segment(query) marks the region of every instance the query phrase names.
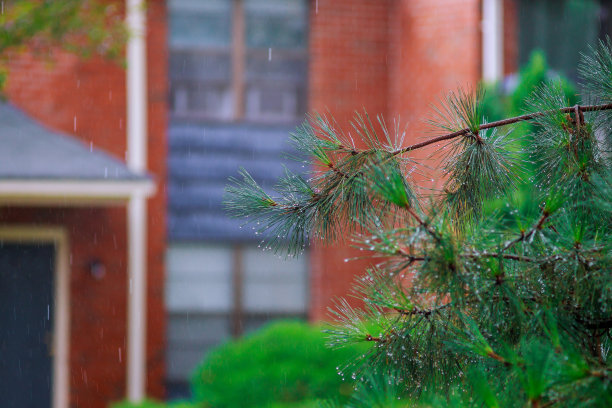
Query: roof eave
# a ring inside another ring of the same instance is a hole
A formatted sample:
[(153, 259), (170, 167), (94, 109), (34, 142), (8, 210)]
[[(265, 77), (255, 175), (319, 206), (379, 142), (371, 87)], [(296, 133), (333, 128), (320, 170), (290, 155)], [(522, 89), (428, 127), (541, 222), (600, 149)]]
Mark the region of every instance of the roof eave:
[(155, 183), (149, 179), (121, 180), (59, 180), (37, 179), (0, 179), (0, 205), (64, 205), (68, 206), (83, 205), (102, 205), (123, 204), (133, 196), (148, 197), (154, 194), (156, 190)]

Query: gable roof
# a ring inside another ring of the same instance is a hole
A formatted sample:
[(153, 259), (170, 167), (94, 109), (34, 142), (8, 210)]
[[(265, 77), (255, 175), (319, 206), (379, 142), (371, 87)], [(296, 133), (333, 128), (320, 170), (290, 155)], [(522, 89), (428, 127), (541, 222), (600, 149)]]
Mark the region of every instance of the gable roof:
[(124, 163), (101, 150), (86, 145), (73, 137), (46, 128), (9, 103), (0, 103), (0, 200), (28, 198), (33, 200), (52, 197), (67, 199), (71, 197), (88, 198), (126, 198), (135, 191), (151, 192), (153, 186), (149, 176), (132, 172)]

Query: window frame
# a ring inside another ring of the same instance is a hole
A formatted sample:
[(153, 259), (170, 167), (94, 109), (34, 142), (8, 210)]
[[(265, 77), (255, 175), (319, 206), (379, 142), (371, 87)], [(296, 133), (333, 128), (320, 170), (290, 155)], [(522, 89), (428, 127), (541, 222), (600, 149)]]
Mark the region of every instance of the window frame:
[[(190, 52), (208, 54), (229, 54), (230, 67), (228, 87), (229, 100), (223, 103), (231, 107), (228, 114), (207, 112), (203, 109), (189, 109), (179, 112), (175, 108), (177, 101), (174, 91), (175, 87), (173, 82), (185, 82), (184, 89), (197, 84), (198, 80), (176, 79), (170, 69), (169, 75), (170, 87), (169, 95), (170, 101), (169, 117), (173, 120), (178, 120), (190, 122), (229, 123), (279, 124), (298, 123), (302, 115), (307, 109), (308, 71), (308, 20), (309, 0), (303, 0), (306, 6), (305, 14), (306, 24), (305, 42), (303, 48), (248, 47), (246, 33), (246, 19), (245, 0), (228, 0), (232, 2), (230, 16), (231, 25), (229, 46), (209, 47), (175, 46), (169, 45), (170, 59), (173, 52)], [(266, 79), (248, 80), (247, 75), (247, 65), (249, 58), (263, 53), (281, 56), (304, 66), (304, 77), (300, 80), (296, 81), (277, 79)], [(249, 106), (257, 106), (249, 98), (257, 84), (267, 85), (274, 84), (269, 91), (277, 91), (281, 93), (281, 105), (286, 112), (264, 112), (261, 108), (253, 114), (249, 113)], [(282, 93), (293, 85), (295, 87), (289, 92), (284, 92), (284, 95), (293, 95), (293, 102), (287, 100), (287, 96), (282, 97)], [(219, 88), (227, 87), (224, 81), (220, 79)], [(188, 100), (190, 96), (185, 96), (183, 100)], [(219, 90), (222, 98), (223, 90)], [(295, 104), (292, 110), (291, 103)], [(215, 80), (210, 80), (211, 85)], [(186, 101), (185, 106), (190, 103)]]

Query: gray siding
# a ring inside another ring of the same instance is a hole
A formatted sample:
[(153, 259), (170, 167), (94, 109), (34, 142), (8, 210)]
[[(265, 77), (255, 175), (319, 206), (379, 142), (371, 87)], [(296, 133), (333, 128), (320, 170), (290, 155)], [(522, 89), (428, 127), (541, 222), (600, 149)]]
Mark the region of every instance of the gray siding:
[(269, 126), (246, 124), (235, 125), (221, 124), (190, 124), (171, 122), (169, 130), (168, 193), (169, 206), (168, 231), (170, 241), (256, 241), (256, 237), (251, 229), (239, 229), (243, 221), (231, 219), (227, 216), (222, 205), (224, 190), (230, 176), (238, 177), (238, 170), (243, 166), (260, 183), (268, 190), (283, 173), (282, 163), (295, 172), (303, 171), (302, 165), (292, 160), (284, 158), (286, 153), (293, 153), (288, 142), (289, 133), (295, 129), (295, 125), (279, 126)]

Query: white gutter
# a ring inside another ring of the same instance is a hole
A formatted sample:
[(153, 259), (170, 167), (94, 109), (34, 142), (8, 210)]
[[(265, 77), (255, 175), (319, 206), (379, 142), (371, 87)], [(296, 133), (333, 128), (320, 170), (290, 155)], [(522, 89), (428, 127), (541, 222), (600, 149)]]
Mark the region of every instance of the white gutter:
[(127, 50), (127, 166), (136, 173), (144, 173), (147, 168), (147, 94), (146, 77), (147, 73), (146, 66), (146, 7), (145, 0), (127, 0), (127, 23), (129, 35)]
[[(144, 400), (146, 393), (146, 306), (147, 212), (146, 198), (144, 194), (134, 193), (130, 198), (127, 211), (128, 223), (127, 227), (128, 243), (128, 310), (127, 333), (127, 397), (129, 401), (138, 403)], [(126, 76), (127, 98), (127, 166), (136, 173), (145, 173), (147, 166), (147, 99), (146, 76), (146, 9), (145, 0), (126, 0), (126, 20), (129, 36), (127, 47), (127, 72)]]
[(90, 204), (94, 203), (103, 204), (117, 202), (124, 202), (129, 199), (135, 194), (149, 196), (155, 192), (155, 184), (150, 180), (127, 180), (123, 181), (95, 180), (57, 180), (37, 179), (33, 180), (27, 179), (1, 179), (0, 184), (0, 203), (16, 203), (26, 202), (34, 204), (39, 203), (44, 205), (56, 202), (60, 204)]
[(487, 82), (493, 82), (499, 80), (503, 77), (503, 0), (483, 0), (482, 5), (482, 72), (483, 80)]

